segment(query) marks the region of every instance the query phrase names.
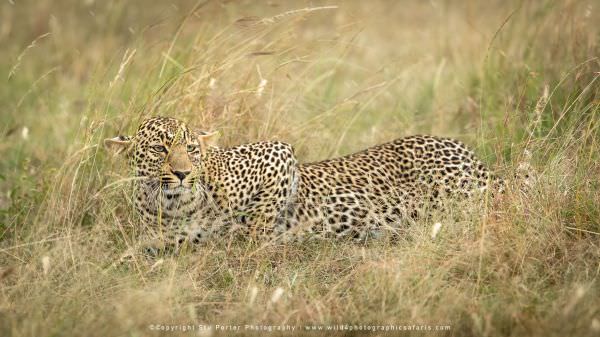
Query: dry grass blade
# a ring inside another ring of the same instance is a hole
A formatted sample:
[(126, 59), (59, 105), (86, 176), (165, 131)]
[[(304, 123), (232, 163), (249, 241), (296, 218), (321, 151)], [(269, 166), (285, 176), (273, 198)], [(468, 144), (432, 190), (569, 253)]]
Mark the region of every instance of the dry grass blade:
[(21, 64), (23, 58), (29, 50), (35, 47), (39, 41), (51, 35), (52, 34), (48, 32), (41, 35), (34, 39), (18, 56), (15, 63), (12, 67), (8, 73), (8, 80), (10, 80), (16, 73), (16, 72)]
[(322, 6), (318, 7), (310, 7), (299, 9), (287, 11), (276, 15), (271, 17), (263, 18), (257, 16), (253, 16), (245, 17), (238, 19), (234, 22), (235, 26), (242, 29), (255, 28), (259, 26), (268, 26), (279, 22), (289, 17), (295, 16), (303, 14), (308, 14), (313, 12), (325, 10), (338, 9), (338, 6)]

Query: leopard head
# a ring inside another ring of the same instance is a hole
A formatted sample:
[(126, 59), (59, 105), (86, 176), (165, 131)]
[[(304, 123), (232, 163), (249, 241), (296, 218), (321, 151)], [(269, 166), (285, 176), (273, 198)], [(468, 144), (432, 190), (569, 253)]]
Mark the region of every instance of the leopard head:
[(149, 184), (156, 185), (160, 184), (163, 192), (178, 192), (191, 189), (199, 175), (198, 168), (202, 160), (202, 156), (214, 143), (218, 132), (193, 131), (183, 122), (174, 118), (160, 117), (153, 117), (142, 122), (134, 136), (118, 136), (104, 140), (105, 147), (115, 153), (124, 153), (129, 159), (135, 176), (144, 180)]

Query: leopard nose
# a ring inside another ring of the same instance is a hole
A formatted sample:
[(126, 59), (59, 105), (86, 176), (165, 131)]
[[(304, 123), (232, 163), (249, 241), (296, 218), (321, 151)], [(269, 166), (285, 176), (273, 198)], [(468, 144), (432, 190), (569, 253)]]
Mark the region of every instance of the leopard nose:
[(177, 177), (178, 177), (180, 181), (183, 181), (185, 178), (191, 171), (172, 171), (174, 170), (170, 171)]

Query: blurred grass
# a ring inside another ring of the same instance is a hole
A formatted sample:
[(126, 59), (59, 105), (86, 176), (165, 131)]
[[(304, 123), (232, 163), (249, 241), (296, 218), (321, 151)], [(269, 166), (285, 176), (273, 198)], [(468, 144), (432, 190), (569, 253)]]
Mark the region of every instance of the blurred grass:
[[(600, 265), (599, 120), (599, 53), (598, 5), (595, 1), (419, 2), (273, 2), (259, 5), (251, 2), (40, 1), (33, 2), (7, 1), (0, 6), (0, 72), (6, 77), (0, 85), (1, 118), (0, 131), (0, 334), (8, 336), (72, 335), (109, 336), (161, 335), (147, 324), (413, 324), (452, 325), (451, 335), (597, 335), (600, 331), (599, 271)], [(143, 263), (130, 268), (112, 268), (111, 264), (135, 237), (136, 223), (130, 206), (127, 186), (113, 183), (127, 174), (126, 166), (102, 152), (100, 139), (120, 133), (131, 133), (145, 116), (161, 114), (181, 118), (200, 128), (222, 130), (222, 146), (273, 138), (293, 143), (302, 162), (344, 154), (405, 135), (424, 133), (456, 137), (466, 142), (495, 170), (509, 178), (524, 162), (535, 169), (538, 182), (528, 194), (509, 191), (499, 203), (470, 213), (457, 210), (442, 220), (442, 231), (434, 241), (430, 239), (431, 222), (411, 228), (400, 242), (376, 242), (363, 246), (341, 241), (279, 246), (215, 241), (197, 253), (168, 259), (153, 268)], [(275, 303), (270, 298), (279, 286), (285, 292)], [(338, 9), (317, 8), (337, 4)]]

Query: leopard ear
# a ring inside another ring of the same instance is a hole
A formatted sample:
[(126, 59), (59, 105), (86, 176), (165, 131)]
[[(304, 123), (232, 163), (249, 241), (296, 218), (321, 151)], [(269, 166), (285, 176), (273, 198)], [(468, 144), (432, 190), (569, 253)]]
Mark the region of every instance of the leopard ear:
[(116, 155), (128, 150), (132, 142), (131, 137), (129, 136), (119, 136), (112, 138), (108, 138), (104, 140), (104, 144), (105, 148), (111, 152)]
[(220, 135), (218, 131), (210, 132), (198, 131), (197, 134), (197, 138), (200, 144), (200, 147), (202, 154), (205, 154), (207, 150), (211, 147), (217, 147), (217, 141)]

